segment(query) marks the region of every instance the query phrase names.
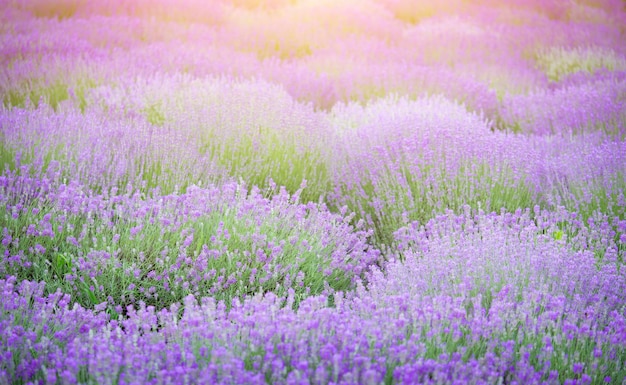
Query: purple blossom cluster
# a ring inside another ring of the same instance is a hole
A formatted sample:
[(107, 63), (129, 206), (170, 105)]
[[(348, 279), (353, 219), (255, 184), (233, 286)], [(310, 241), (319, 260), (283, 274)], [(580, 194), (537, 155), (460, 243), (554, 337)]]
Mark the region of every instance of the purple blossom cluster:
[(611, 78), (599, 79), (552, 90), (542, 89), (527, 94), (510, 96), (503, 104), (500, 110), (500, 119), (514, 131), (543, 135), (564, 134), (575, 134), (592, 131), (602, 131), (615, 136), (623, 138), (626, 128), (626, 98), (626, 73), (622, 73)]

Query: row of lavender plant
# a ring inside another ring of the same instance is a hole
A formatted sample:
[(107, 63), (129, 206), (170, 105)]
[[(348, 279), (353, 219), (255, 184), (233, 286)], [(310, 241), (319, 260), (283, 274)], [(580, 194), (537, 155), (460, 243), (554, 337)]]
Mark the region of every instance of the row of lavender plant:
[[(265, 82), (234, 81), (230, 79), (197, 79), (187, 76), (165, 77), (138, 79), (124, 87), (98, 87), (85, 98), (91, 106), (82, 112), (69, 101), (60, 105), (55, 112), (47, 107), (4, 110), (1, 124), (7, 165), (12, 167), (32, 163), (38, 175), (45, 175), (58, 181), (75, 180), (97, 192), (138, 188), (147, 195), (157, 187), (157, 193), (185, 192), (186, 186), (218, 183), (231, 177), (244, 180), (248, 186), (270, 187), (270, 182), (286, 187), (288, 192), (296, 193), (304, 179), (309, 184), (301, 194), (304, 201), (326, 200), (336, 210), (345, 206), (376, 231), (377, 241), (387, 245), (396, 229), (409, 221), (418, 220), (424, 223), (435, 214), (467, 205), (488, 210), (565, 206), (581, 213), (585, 220), (598, 210), (608, 215), (623, 218), (626, 207), (623, 190), (626, 160), (626, 151), (619, 135), (606, 135), (603, 131), (567, 136), (535, 136), (508, 134), (495, 130), (490, 121), (441, 96), (412, 100), (401, 97), (389, 97), (363, 106), (353, 103), (335, 106), (330, 113), (316, 112), (311, 106), (298, 103), (282, 90)], [(619, 131), (621, 110), (607, 102), (604, 117), (596, 119), (587, 115), (562, 114), (573, 131), (576, 120), (614, 123), (611, 129)]]
[[(8, 68), (2, 83), (5, 105), (22, 105), (27, 97), (36, 104), (42, 96), (54, 105), (76, 92), (82, 98), (85, 91), (100, 84), (113, 82), (122, 73), (149, 76), (162, 71), (177, 73), (180, 69), (198, 76), (227, 74), (248, 77), (259, 76), (282, 85), (297, 100), (312, 101), (317, 107), (331, 107), (336, 101), (365, 100), (392, 92), (416, 96), (426, 93), (442, 93), (494, 118), (500, 118), (498, 99), (510, 94), (526, 93), (560, 80), (571, 72), (594, 72), (602, 69), (625, 70), (620, 22), (623, 13), (595, 8), (596, 19), (574, 10), (584, 5), (572, 2), (564, 20), (548, 18), (540, 14), (497, 10), (478, 4), (464, 6), (451, 15), (445, 13), (414, 25), (407, 25), (374, 2), (358, 7), (360, 16), (347, 19), (343, 11), (358, 8), (352, 3), (318, 6), (305, 2), (270, 13), (236, 8), (225, 16), (224, 23), (211, 22), (188, 24), (160, 20), (109, 16), (110, 12), (89, 11), (68, 19), (34, 19), (28, 9), (44, 5), (18, 3), (15, 7), (3, 8), (5, 21), (11, 26), (4, 35), (3, 56)], [(319, 27), (314, 20), (328, 20), (324, 35), (303, 32), (292, 36), (279, 32), (293, 20), (306, 22), (306, 32)], [(276, 42), (276, 51), (263, 53), (268, 42)], [(191, 14), (201, 5), (189, 3), (186, 13)], [(118, 13), (133, 12), (120, 2)], [(507, 127), (523, 126), (523, 122), (508, 121)], [(80, 38), (68, 42), (65, 36), (79, 34)], [(307, 52), (301, 55), (288, 53), (301, 48)], [(101, 4), (111, 9), (115, 2)], [(554, 104), (563, 100), (557, 94)], [(531, 118), (536, 114), (530, 105)]]
[[(385, 271), (375, 270), (368, 276), (368, 287), (361, 286), (350, 296), (334, 293), (334, 307), (327, 307), (327, 296), (313, 296), (301, 301), (297, 310), (291, 306), (297, 297), (292, 287), (286, 298), (269, 293), (234, 301), (230, 309), (212, 298), (187, 296), (182, 304), (161, 309), (141, 303), (128, 307), (124, 319), (112, 320), (104, 311), (104, 304), (89, 310), (72, 303), (70, 296), (59, 291), (45, 296), (44, 283), (18, 282), (11, 276), (1, 280), (3, 300), (0, 315), (3, 339), (2, 376), (10, 382), (43, 380), (49, 383), (284, 383), (288, 384), (475, 383), (579, 384), (619, 383), (626, 374), (626, 319), (624, 311), (626, 280), (617, 260), (624, 257), (612, 238), (602, 240), (608, 251), (601, 261), (584, 247), (604, 225), (591, 226), (590, 232), (579, 232), (569, 241), (561, 236), (561, 223), (572, 226), (571, 212), (519, 211), (515, 213), (473, 214), (468, 206), (462, 215), (447, 213), (423, 227), (406, 226), (397, 233), (404, 259), (390, 262)], [(622, 247), (625, 241), (626, 225), (620, 224)]]

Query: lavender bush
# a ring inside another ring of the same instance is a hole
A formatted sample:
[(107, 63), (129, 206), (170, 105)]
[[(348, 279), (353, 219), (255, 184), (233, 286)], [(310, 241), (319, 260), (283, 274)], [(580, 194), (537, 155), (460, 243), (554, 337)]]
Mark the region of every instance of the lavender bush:
[(354, 230), (348, 223), (349, 218), (328, 212), (323, 204), (299, 203), (299, 192), (292, 197), (283, 189), (266, 199), (256, 187), (250, 191), (235, 182), (204, 188), (192, 186), (185, 193), (146, 198), (136, 191), (95, 194), (77, 183), (55, 185), (53, 181), (8, 173), (2, 179), (2, 218), (4, 257), (0, 270), (4, 273), (47, 283), (50, 291), (60, 288), (85, 307), (104, 304), (115, 317), (125, 311), (126, 306), (141, 301), (163, 309), (190, 294), (200, 297), (210, 295), (230, 306), (232, 298), (272, 291), (278, 295), (293, 289), (298, 301), (307, 296), (349, 290), (369, 265), (378, 261), (379, 253), (367, 244), (368, 230)]

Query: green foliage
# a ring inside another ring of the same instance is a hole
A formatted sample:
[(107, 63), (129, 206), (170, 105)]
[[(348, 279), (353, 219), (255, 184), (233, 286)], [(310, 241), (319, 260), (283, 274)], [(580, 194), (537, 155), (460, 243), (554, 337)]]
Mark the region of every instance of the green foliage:
[(455, 174), (451, 175), (446, 171), (444, 162), (436, 164), (421, 164), (418, 171), (402, 164), (395, 170), (387, 168), (384, 175), (380, 175), (375, 182), (371, 177), (365, 178), (360, 187), (361, 191), (353, 190), (344, 192), (350, 196), (348, 203), (349, 209), (357, 213), (357, 219), (363, 219), (370, 222), (375, 232), (375, 240), (378, 245), (393, 245), (393, 232), (410, 222), (415, 221), (426, 223), (432, 218), (449, 210), (459, 213), (466, 205), (475, 210), (486, 210), (514, 212), (518, 208), (534, 207), (538, 202), (529, 184), (522, 178), (514, 179), (512, 170), (504, 164), (497, 169), (489, 165), (475, 160), (468, 160), (461, 164)]
[(166, 121), (165, 116), (161, 111), (161, 110), (157, 104), (153, 104), (144, 108), (142, 112), (145, 115), (148, 122), (155, 126), (162, 126)]
[(5, 141), (4, 138), (0, 137), (0, 172), (4, 172), (6, 169), (13, 170), (15, 169), (15, 161), (16, 151), (8, 146)]
[(204, 154), (208, 153), (215, 162), (226, 169), (230, 175), (241, 179), (251, 186), (257, 186), (263, 190), (272, 189), (274, 185), (284, 186), (289, 193), (293, 194), (301, 188), (303, 181), (307, 180), (307, 186), (300, 195), (302, 201), (310, 201), (317, 202), (330, 188), (331, 184), (327, 162), (317, 148), (303, 144), (298, 144), (295, 139), (289, 138), (286, 134), (269, 127), (259, 127), (258, 132), (239, 136), (228, 136), (218, 133), (210, 133), (204, 140), (200, 150)]
[(547, 49), (543, 48), (536, 53), (535, 58), (538, 67), (545, 72), (550, 80), (557, 82), (566, 76), (573, 73), (582, 72), (593, 73), (601, 69), (607, 69), (611, 71), (622, 71), (626, 69), (626, 60), (613, 50), (609, 49), (595, 47), (591, 48), (582, 48), (566, 49), (559, 47), (553, 47)]
[(6, 108), (15, 107), (24, 108), (27, 97), (24, 93), (16, 89), (12, 89), (5, 92), (3, 96), (3, 104)]
[(29, 106), (37, 108), (42, 101), (53, 108), (56, 112), (60, 103), (70, 99), (72, 99), (76, 106), (83, 112), (87, 106), (87, 96), (90, 90), (97, 86), (97, 82), (89, 77), (79, 76), (72, 78), (61, 78), (60, 75), (53, 79), (40, 79), (32, 78), (13, 88), (5, 90), (2, 96), (3, 105), (7, 108), (25, 108)]

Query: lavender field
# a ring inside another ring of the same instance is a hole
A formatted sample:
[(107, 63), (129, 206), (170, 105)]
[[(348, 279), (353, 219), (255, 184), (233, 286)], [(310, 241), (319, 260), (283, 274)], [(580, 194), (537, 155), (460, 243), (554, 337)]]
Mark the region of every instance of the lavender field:
[(0, 384), (626, 384), (626, 2), (619, 0), (0, 0)]

